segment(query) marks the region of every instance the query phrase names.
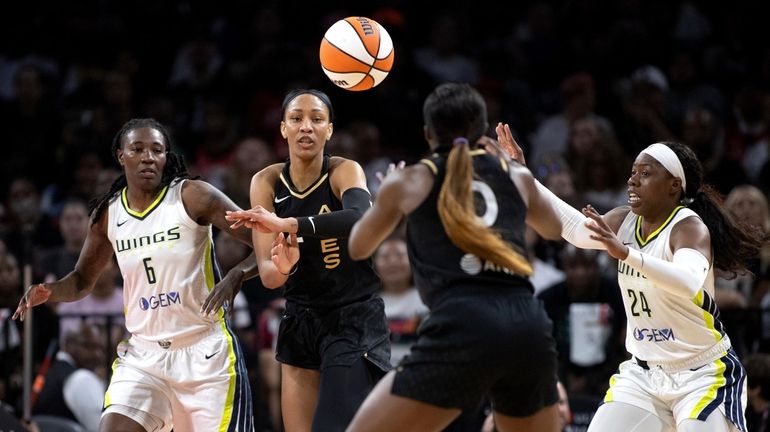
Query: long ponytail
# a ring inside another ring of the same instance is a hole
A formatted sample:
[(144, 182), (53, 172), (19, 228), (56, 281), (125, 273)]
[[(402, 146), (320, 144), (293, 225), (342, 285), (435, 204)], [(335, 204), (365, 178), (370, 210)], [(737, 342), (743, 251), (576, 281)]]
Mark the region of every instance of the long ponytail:
[(768, 240), (768, 235), (762, 231), (760, 227), (755, 227), (741, 221), (737, 221), (726, 209), (723, 204), (723, 198), (719, 192), (710, 185), (703, 183), (702, 168), (694, 152), (688, 146), (673, 142), (663, 142), (674, 151), (682, 164), (686, 179), (687, 189), (683, 194), (682, 201), (692, 210), (698, 214), (709, 230), (714, 257), (713, 262), (714, 267), (733, 275), (739, 272), (746, 271), (746, 264), (749, 259), (757, 257), (762, 247)]
[(473, 200), (472, 182), (474, 173), (468, 141), (464, 138), (458, 138), (448, 156), (446, 174), (439, 193), (437, 209), (444, 228), (449, 238), (455, 246), (482, 259), (489, 261), (523, 275), (531, 275), (532, 267), (526, 258), (512, 249), (502, 238), (499, 234), (483, 224), (480, 218), (476, 215)]

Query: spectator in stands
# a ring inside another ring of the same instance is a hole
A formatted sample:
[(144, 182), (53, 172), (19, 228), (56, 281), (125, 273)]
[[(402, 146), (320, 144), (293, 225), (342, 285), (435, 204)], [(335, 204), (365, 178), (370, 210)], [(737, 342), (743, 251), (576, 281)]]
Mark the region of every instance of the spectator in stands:
[(413, 282), (406, 243), (403, 238), (396, 236), (386, 240), (379, 246), (374, 258), (374, 266), (382, 281), (382, 290), (379, 296), (384, 300), (386, 318), (389, 326), (391, 342), (391, 364), (396, 366), (408, 352), (410, 347), (417, 337), (416, 332), (419, 324), (429, 311), (420, 298), (419, 294)]
[(35, 279), (41, 280), (52, 281), (63, 277), (70, 272), (76, 263), (87, 234), (89, 223), (87, 203), (81, 199), (71, 198), (65, 201), (59, 217), (59, 231), (64, 242), (63, 244), (43, 252), (35, 266)]
[(39, 394), (33, 413), (37, 415), (51, 415), (69, 418), (78, 422), (88, 431), (96, 431), (100, 421), (106, 383), (94, 371), (102, 364), (105, 347), (96, 328), (84, 323), (80, 327), (65, 334), (62, 345), (45, 377), (45, 383)]

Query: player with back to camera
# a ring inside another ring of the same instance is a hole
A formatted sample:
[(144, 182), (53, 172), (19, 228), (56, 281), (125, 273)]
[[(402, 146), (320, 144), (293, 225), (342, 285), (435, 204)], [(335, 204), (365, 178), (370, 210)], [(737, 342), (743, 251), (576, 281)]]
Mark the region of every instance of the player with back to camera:
[(262, 282), (268, 288), (285, 287), (286, 309), (279, 328), (276, 357), (282, 366), (281, 399), (284, 424), (287, 431), (337, 431), (345, 428), (368, 393), (389, 367), (390, 346), (383, 302), (377, 295), (381, 284), (369, 261), (355, 262), (349, 258), (346, 239), (353, 225), (371, 204), (363, 170), (356, 161), (325, 155), (323, 150), (333, 131), (333, 109), (328, 96), (319, 90), (302, 90), (290, 91), (284, 99), (280, 129), (289, 146), (289, 161), (268, 166), (253, 177), (250, 190), (252, 210), (227, 214), (228, 220), (253, 228), (253, 241)]
[(533, 297), (533, 289), (527, 277), (533, 271), (527, 259), (524, 236), (525, 223), (547, 238), (559, 238), (560, 222), (550, 206), (541, 198), (529, 169), (470, 145), (480, 140), (488, 126), (485, 102), (479, 93), (467, 84), (444, 84), (436, 87), (423, 103), (424, 135), (434, 154), (412, 166), (386, 176), (373, 206), (353, 228), (348, 249), (355, 260), (369, 257), (406, 216), (408, 250), (417, 288), (431, 313), (418, 329), (418, 338), (407, 357), (378, 384), (361, 407), (348, 431), (435, 431), (444, 428), (465, 409), (474, 409), (486, 394), (491, 399), (497, 428), (502, 431), (558, 431), (556, 356), (555, 342), (551, 334), (551, 324), (540, 302)]
[[(743, 270), (747, 259), (756, 255), (767, 238), (756, 229), (733, 220), (723, 208), (719, 195), (711, 186), (703, 184), (702, 168), (694, 152), (683, 144), (666, 142), (652, 144), (640, 152), (634, 161), (628, 181), (628, 204), (600, 215), (589, 205), (579, 212), (538, 184), (539, 188), (558, 212), (563, 227), (562, 236), (575, 246), (603, 250), (618, 261), (618, 278), (628, 318), (626, 348), (634, 357), (620, 364), (618, 371), (610, 380), (610, 387), (589, 428), (590, 432), (639, 430), (649, 432), (675, 430), (683, 432), (745, 430), (746, 382), (745, 372), (718, 317), (719, 312), (714, 301), (714, 267), (733, 273)], [(509, 133), (501, 137), (501, 143), (520, 156), (521, 151)]]
[(99, 430), (103, 432), (126, 431), (211, 431), (218, 430), (253, 431), (251, 394), (241, 351), (236, 339), (225, 320), (224, 312), (243, 280), (257, 274), (253, 254), (220, 278), (212, 244), (212, 225), (250, 245), (249, 231), (232, 229), (225, 219), (225, 212), (239, 209), (230, 199), (206, 182), (188, 179), (184, 161), (171, 150), (171, 140), (164, 126), (152, 119), (133, 119), (124, 124), (113, 140), (112, 151), (124, 171), (105, 195), (93, 201), (90, 210), (92, 221), (75, 269), (60, 280), (31, 286), (22, 299), (14, 315), (23, 319), (27, 309), (48, 301), (75, 301), (89, 294), (102, 271), (116, 252), (124, 282), (125, 324), (132, 337), (118, 344), (111, 382), (107, 391)]

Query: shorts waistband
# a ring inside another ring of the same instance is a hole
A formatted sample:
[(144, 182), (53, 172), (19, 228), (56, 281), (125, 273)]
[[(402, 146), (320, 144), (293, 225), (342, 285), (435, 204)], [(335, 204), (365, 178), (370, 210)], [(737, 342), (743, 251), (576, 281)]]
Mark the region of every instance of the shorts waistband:
[(153, 349), (172, 350), (181, 349), (192, 345), (208, 336), (221, 331), (220, 325), (212, 325), (212, 326), (199, 332), (180, 336), (175, 338), (156, 341), (148, 340), (136, 335), (131, 335), (130, 342), (148, 349)]
[(635, 362), (644, 369), (648, 370), (652, 367), (658, 367), (667, 372), (676, 372), (684, 370), (697, 368), (714, 361), (724, 356), (726, 352), (731, 349), (731, 341), (726, 334), (722, 340), (703, 352), (689, 358), (677, 361), (667, 362), (658, 362), (646, 361), (634, 356)]

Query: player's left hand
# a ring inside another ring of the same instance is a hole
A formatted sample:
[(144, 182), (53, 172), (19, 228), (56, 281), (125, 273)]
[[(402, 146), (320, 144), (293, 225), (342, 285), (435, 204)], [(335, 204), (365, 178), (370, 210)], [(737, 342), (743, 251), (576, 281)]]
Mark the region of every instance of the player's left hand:
[(621, 260), (625, 259), (629, 254), (628, 246), (623, 244), (617, 237), (615, 233), (604, 220), (600, 214), (590, 204), (582, 209), (582, 213), (592, 221), (586, 224), (587, 228), (591, 230), (594, 234), (590, 235), (591, 239), (598, 241), (604, 244), (609, 255), (616, 259)]
[(375, 173), (375, 175), (381, 184), (387, 176), (396, 171), (404, 169), (405, 165), (405, 161), (403, 160), (397, 163), (389, 163), (388, 167), (385, 173), (379, 171)]
[(522, 165), (526, 165), (526, 162), (523, 151), (513, 137), (512, 133), (508, 124), (498, 123), (495, 130), (496, 130), (499, 145), (505, 150), (509, 157)]
[[(234, 272), (229, 272), (220, 282), (216, 284), (209, 294), (201, 307), (200, 312), (203, 315), (208, 315), (222, 307), (229, 318), (232, 318), (234, 301), (235, 297), (240, 290), (242, 283), (242, 273)], [(240, 273), (240, 279), (238, 276)]]

